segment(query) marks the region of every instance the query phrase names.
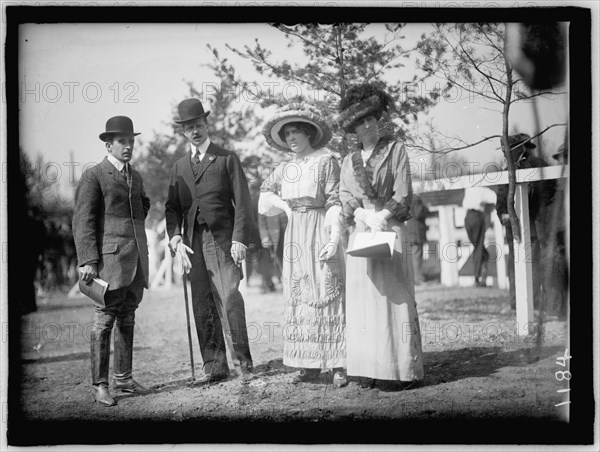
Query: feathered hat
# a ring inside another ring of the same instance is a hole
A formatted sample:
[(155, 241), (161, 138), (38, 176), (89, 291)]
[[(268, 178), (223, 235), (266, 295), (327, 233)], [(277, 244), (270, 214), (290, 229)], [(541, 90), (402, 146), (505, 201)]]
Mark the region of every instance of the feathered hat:
[(290, 151), (289, 147), (285, 141), (280, 138), (279, 133), (286, 124), (294, 122), (302, 122), (314, 126), (317, 132), (315, 137), (311, 141), (311, 146), (315, 149), (323, 147), (332, 139), (332, 131), (330, 126), (326, 120), (322, 118), (319, 112), (314, 106), (304, 103), (292, 103), (279, 108), (274, 115), (264, 126), (262, 132), (270, 146), (283, 151)]
[(340, 102), (338, 109), (339, 112), (335, 120), (346, 133), (354, 133), (353, 127), (356, 121), (367, 115), (372, 114), (379, 120), (383, 112), (387, 112), (393, 105), (393, 99), (381, 89), (370, 83), (366, 83), (349, 88)]

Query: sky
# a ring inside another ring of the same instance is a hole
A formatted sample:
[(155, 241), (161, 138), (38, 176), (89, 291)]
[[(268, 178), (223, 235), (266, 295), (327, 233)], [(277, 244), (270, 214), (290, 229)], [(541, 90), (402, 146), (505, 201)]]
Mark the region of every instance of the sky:
[[(269, 82), (277, 81), (276, 90), (286, 89), (285, 82), (260, 76), (249, 62), (226, 50), (225, 43), (241, 50), (245, 44), (252, 46), (255, 39), (268, 46), (276, 60), (304, 61), (300, 48), (289, 47), (281, 32), (265, 24), (108, 24), (26, 24), (21, 26), (19, 34), (20, 48), (19, 61), (21, 149), (32, 157), (42, 153), (45, 160), (57, 163), (51, 170), (61, 167), (63, 182), (69, 172), (77, 177), (85, 166), (101, 160), (107, 152), (98, 137), (109, 117), (123, 115), (131, 117), (142, 141), (149, 142), (155, 134), (170, 133), (168, 125), (173, 108), (188, 95), (187, 81), (192, 81), (197, 89), (217, 81), (211, 70), (203, 65), (214, 61), (206, 43), (215, 47), (235, 65), (238, 74), (248, 81), (257, 81), (266, 94)], [(498, 107), (469, 97), (465, 91), (451, 98), (441, 99), (428, 115), (420, 117), (419, 124), (424, 135), (425, 119), (432, 119), (441, 130), (471, 142), (499, 132), (500, 116), (489, 109)], [(567, 95), (539, 105), (541, 127), (566, 121)], [(512, 127), (533, 135), (536, 129), (530, 103), (515, 106), (511, 114)], [(501, 155), (496, 141), (462, 153), (468, 161), (497, 161)], [(404, 32), (407, 46), (429, 29), (429, 24), (408, 24)], [(548, 132), (546, 140), (550, 148), (556, 148), (562, 140), (564, 128), (558, 127)], [(410, 80), (412, 73), (410, 68), (387, 75), (393, 81)], [(375, 36), (382, 36), (382, 25), (371, 25), (367, 30)], [(433, 89), (433, 84), (421, 86), (423, 91)]]

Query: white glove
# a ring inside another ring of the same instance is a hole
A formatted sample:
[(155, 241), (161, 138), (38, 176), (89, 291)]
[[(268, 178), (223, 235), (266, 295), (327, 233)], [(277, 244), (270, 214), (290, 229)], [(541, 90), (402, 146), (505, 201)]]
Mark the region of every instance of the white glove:
[(331, 226), (331, 231), (330, 235), (329, 240), (324, 246), (321, 251), (319, 255), (319, 261), (327, 261), (336, 254), (339, 240), (341, 236), (341, 227), (339, 223), (336, 223)]
[(387, 222), (385, 218), (385, 214), (383, 211), (377, 212), (371, 211), (367, 211), (366, 215), (365, 222), (370, 229), (374, 232), (383, 230), (383, 229), (387, 228)]
[[(270, 203), (271, 206), (283, 210), (286, 214), (288, 218), (291, 216), (291, 209), (287, 203), (280, 197), (274, 193), (269, 192), (267, 193), (262, 193), (261, 196), (267, 205)], [(259, 212), (261, 210), (259, 207)]]
[(192, 265), (187, 253), (194, 254), (193, 250), (187, 246), (182, 242), (178, 243), (175, 251), (175, 255), (179, 269), (180, 274), (186, 273), (187, 274), (191, 271)]
[(240, 263), (245, 259), (246, 255), (246, 246), (239, 242), (237, 242), (233, 241), (231, 247), (230, 252), (233, 260), (237, 266)]
[(384, 210), (377, 212), (361, 208), (357, 208), (354, 212), (355, 219), (361, 221), (367, 225), (372, 231), (380, 231), (387, 228), (387, 222), (386, 217), (389, 212), (390, 211)]
[(364, 223), (366, 223), (366, 219), (367, 211), (364, 209), (360, 207), (355, 209), (354, 214), (355, 219), (360, 221)]

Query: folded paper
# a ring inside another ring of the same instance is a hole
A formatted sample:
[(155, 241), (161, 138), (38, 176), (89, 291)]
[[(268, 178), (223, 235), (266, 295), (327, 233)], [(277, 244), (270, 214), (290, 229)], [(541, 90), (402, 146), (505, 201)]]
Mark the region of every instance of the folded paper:
[(79, 282), (79, 288), (82, 294), (86, 295), (93, 300), (96, 305), (102, 308), (106, 307), (105, 302), (105, 294), (108, 289), (109, 285), (107, 282), (99, 278), (93, 278), (91, 282), (87, 284), (80, 279)]
[(347, 250), (347, 254), (356, 257), (381, 258), (393, 258), (394, 244), (396, 237), (396, 232), (380, 231), (376, 232), (360, 232), (356, 234), (352, 247), (352, 249)]

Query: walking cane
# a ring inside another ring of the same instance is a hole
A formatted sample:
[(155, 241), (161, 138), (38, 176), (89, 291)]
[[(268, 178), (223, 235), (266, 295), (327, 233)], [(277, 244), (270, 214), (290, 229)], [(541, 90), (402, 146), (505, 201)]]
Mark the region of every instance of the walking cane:
[[(192, 339), (191, 332), (191, 325), (190, 320), (188, 295), (187, 286), (187, 278), (182, 265), (182, 278), (184, 293), (185, 313), (186, 311), (187, 329), (190, 357), (192, 377), (191, 380), (193, 383), (195, 380), (194, 362), (193, 355)], [(172, 257), (175, 257), (175, 252), (169, 247)]]
[(188, 295), (187, 286), (187, 278), (185, 272), (182, 275), (182, 279), (184, 291), (184, 297), (187, 326), (188, 341), (189, 347), (191, 367), (192, 377), (191, 379), (193, 383), (195, 381), (194, 364), (192, 343), (191, 328), (189, 309)]

